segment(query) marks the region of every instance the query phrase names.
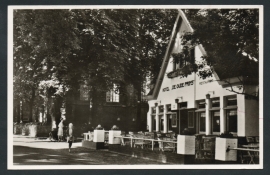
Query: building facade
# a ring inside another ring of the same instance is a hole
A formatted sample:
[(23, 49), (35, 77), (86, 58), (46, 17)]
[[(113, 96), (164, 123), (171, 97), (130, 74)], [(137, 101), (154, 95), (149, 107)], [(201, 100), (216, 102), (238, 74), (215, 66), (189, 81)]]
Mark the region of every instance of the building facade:
[[(176, 64), (173, 60), (171, 54), (181, 52), (181, 35), (185, 32), (192, 32), (193, 30), (184, 13), (180, 9), (163, 62), (159, 75), (152, 93), (148, 95), (149, 110), (147, 114), (147, 123), (149, 131), (174, 132), (180, 135), (186, 127), (194, 134), (219, 135), (225, 132), (229, 132), (239, 137), (248, 136), (259, 136), (259, 101), (255, 99), (251, 99), (241, 93), (242, 91), (237, 87), (241, 84), (238, 79), (234, 77), (229, 79), (230, 85), (219, 79), (217, 74), (210, 78), (202, 79), (195, 73), (192, 73), (186, 77), (181, 77), (182, 62)], [(189, 51), (196, 61), (200, 61), (202, 56), (206, 54), (202, 46), (197, 46)], [(258, 89), (258, 84), (244, 85), (247, 93), (252, 92)], [(228, 88), (233, 88), (234, 92), (229, 91)]]

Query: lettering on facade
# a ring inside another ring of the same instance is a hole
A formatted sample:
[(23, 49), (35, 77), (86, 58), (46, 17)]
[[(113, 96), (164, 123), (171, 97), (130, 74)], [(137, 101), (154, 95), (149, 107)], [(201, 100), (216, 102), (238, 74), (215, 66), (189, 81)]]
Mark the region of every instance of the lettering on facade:
[[(172, 85), (171, 91), (172, 90), (180, 88), (183, 88), (184, 87), (193, 85), (194, 80), (190, 81), (188, 81), (183, 83), (175, 84), (177, 85)], [(163, 92), (170, 91), (170, 88), (169, 87), (165, 87), (164, 89), (163, 87)]]
[(200, 85), (202, 85), (214, 82), (214, 80), (212, 79), (210, 80), (199, 82)]

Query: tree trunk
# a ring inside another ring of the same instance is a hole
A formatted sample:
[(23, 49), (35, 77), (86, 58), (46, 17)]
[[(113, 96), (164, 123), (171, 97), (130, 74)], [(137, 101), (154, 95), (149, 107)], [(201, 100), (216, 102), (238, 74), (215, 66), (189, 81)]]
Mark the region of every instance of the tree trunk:
[(51, 126), (52, 130), (57, 128), (56, 121), (56, 113), (55, 106), (56, 100), (52, 99), (51, 98), (50, 104), (51, 102), (50, 109), (51, 122)]
[(29, 122), (32, 122), (33, 120), (33, 106), (35, 98), (35, 90), (36, 89), (32, 88), (32, 92), (31, 97), (29, 104), (29, 113), (30, 111), (29, 116)]

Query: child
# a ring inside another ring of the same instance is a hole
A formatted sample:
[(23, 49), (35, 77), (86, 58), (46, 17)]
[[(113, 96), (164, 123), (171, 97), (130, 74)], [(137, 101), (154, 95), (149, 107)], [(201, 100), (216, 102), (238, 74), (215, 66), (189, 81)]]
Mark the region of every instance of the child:
[(73, 131), (73, 125), (71, 122), (69, 125), (67, 136), (68, 134), (67, 140), (69, 144), (69, 153), (71, 150), (70, 151), (72, 144), (74, 140)]

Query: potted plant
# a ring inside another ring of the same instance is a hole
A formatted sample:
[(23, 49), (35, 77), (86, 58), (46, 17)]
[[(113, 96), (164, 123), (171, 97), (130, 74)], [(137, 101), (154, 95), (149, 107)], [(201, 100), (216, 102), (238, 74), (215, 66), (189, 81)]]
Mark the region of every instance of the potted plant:
[(178, 154), (191, 155), (195, 155), (195, 137), (190, 129), (186, 128), (182, 131), (182, 134), (180, 135), (178, 135), (177, 140), (177, 152)]
[(217, 137), (216, 140), (215, 154), (215, 158), (216, 160), (229, 161), (237, 161), (237, 151), (235, 150), (230, 150), (233, 148), (237, 148), (238, 142), (237, 138), (234, 138), (232, 133), (226, 132), (225, 132), (220, 134), (220, 137)]

